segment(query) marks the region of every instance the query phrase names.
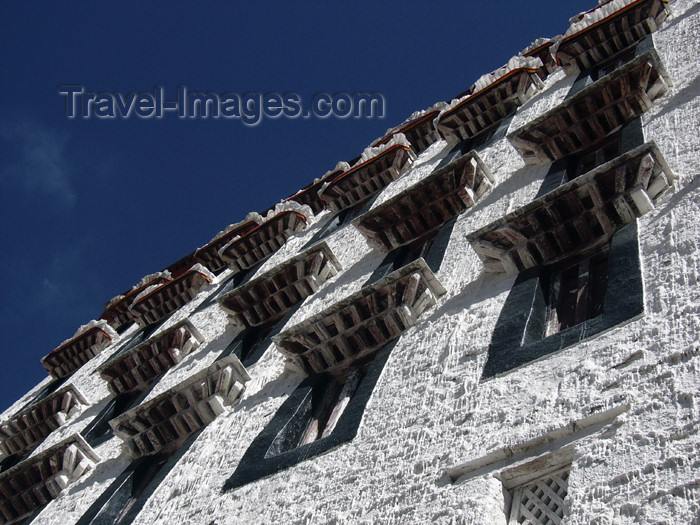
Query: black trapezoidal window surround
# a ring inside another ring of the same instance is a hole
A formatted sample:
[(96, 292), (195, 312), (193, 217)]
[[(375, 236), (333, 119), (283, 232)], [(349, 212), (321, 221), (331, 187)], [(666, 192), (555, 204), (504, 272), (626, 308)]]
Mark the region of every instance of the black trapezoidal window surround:
[(247, 269), (235, 271), (219, 284), (200, 305), (198, 305), (192, 313), (192, 315), (199, 312), (216, 303), (217, 299), (223, 296), (251, 279), (258, 269), (265, 262), (263, 261)]
[[(504, 305), (493, 333), (482, 378), (490, 378), (507, 372), (522, 365), (578, 343), (618, 326), (639, 318), (644, 312), (643, 286), (638, 243), (637, 224), (635, 220), (616, 232), (611, 239), (607, 259), (608, 271), (601, 313), (572, 326), (566, 327), (560, 331), (547, 335), (548, 326), (551, 316), (551, 281), (553, 277), (550, 268), (538, 266), (524, 271), (519, 274)], [(598, 313), (595, 308), (590, 315)]]
[(458, 143), (451, 149), (447, 155), (438, 165), (435, 169), (435, 171), (439, 170), (474, 150), (478, 152), (492, 145), (499, 140), (505, 137), (511, 123), (517, 111), (517, 107), (496, 124), (485, 129), (473, 137), (462, 141)]
[(336, 213), (328, 219), (324, 225), (320, 227), (319, 231), (299, 250), (301, 252), (326, 238), (337, 231), (349, 225), (353, 219), (369, 210), (374, 202), (381, 192), (379, 191), (367, 201), (360, 202), (353, 206), (344, 209)]
[[(395, 338), (378, 351), (365, 372), (358, 370), (359, 377), (343, 379), (335, 380), (326, 374), (311, 376), (304, 380), (281, 406), (270, 422), (254, 440), (242, 458), (236, 470), (224, 485), (224, 491), (228, 491), (273, 474), (333, 449), (352, 440), (356, 435), (363, 416), (364, 410), (391, 352), (399, 338)], [(343, 393), (343, 386), (351, 379), (360, 380), (347, 400), (348, 389)], [(335, 407), (345, 408), (335, 421), (332, 412)], [(308, 430), (314, 421), (319, 421), (319, 414), (321, 420), (315, 432)], [(329, 399), (325, 406), (322, 401), (327, 393)], [(331, 431), (328, 425), (329, 418), (334, 425)]]
[(630, 151), (644, 143), (644, 138), (641, 117), (637, 117), (623, 126), (616, 132), (600, 139), (592, 146), (580, 152), (567, 156), (552, 163), (549, 170), (542, 183), (535, 198), (540, 197), (573, 179), (621, 155)]
[(432, 272), (437, 272), (440, 267), (450, 240), (451, 234), (458, 217), (454, 217), (439, 228), (408, 244), (399, 247), (387, 253), (383, 260), (364, 284), (363, 288), (370, 285), (394, 271), (421, 257), (425, 260)]
[(650, 50), (655, 49), (652, 35), (650, 35), (634, 45), (611, 57), (605, 61), (579, 73), (574, 83), (564, 99), (569, 99), (584, 88), (617, 69), (635, 58)]
[(192, 434), (175, 452), (168, 454), (158, 454), (141, 457), (132, 461), (122, 473), (118, 475), (76, 523), (76, 525), (124, 525), (132, 523), (147, 501), (172, 469), (184, 455), (201, 433), (201, 429)]
[(142, 392), (129, 392), (110, 398), (105, 406), (85, 428), (81, 431), (81, 435), (91, 447), (95, 448), (115, 436), (112, 428), (109, 424), (110, 420), (120, 415), (136, 404), (138, 400), (145, 398)]
[(301, 301), (293, 306), (279, 319), (263, 325), (247, 328), (238, 333), (231, 342), (218, 357), (217, 360), (232, 354), (238, 357), (244, 367), (249, 367), (256, 363), (262, 356), (267, 348), (272, 344), (272, 337), (279, 333), (296, 311), (300, 308), (304, 301)]

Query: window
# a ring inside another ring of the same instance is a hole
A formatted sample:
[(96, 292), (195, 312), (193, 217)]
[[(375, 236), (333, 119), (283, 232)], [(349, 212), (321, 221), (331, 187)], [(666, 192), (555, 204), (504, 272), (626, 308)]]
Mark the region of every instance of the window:
[(572, 86), (569, 96), (559, 104), (509, 135), (509, 139), (527, 164), (556, 161), (570, 155), (583, 151), (649, 110), (655, 101), (668, 91), (670, 79), (656, 50), (650, 49), (597, 81), (587, 84), (591, 74), (584, 75)]
[(466, 91), (455, 98), (461, 100), (450, 108), (441, 112), (437, 121), (437, 131), (444, 139), (453, 144), (475, 137), (489, 129), (495, 129), (505, 116), (513, 112), (530, 98), (536, 90), (544, 86), (537, 73), (543, 64), (539, 58), (517, 56), (512, 58), (506, 65), (491, 73), (483, 76)]
[(322, 287), (328, 279), (336, 275), (341, 268), (336, 258), (326, 243), (322, 242), (263, 273), (247, 283), (238, 287), (219, 299), (219, 305), (227, 314), (230, 323), (241, 328), (264, 325), (280, 319), (290, 308), (303, 301)]
[(588, 147), (580, 151), (566, 156), (552, 163), (548, 172), (536, 196), (540, 197), (565, 183), (574, 179), (623, 154), (628, 152), (644, 143), (644, 136), (640, 116), (622, 126), (619, 130), (607, 136), (600, 138)]
[(510, 510), (507, 525), (558, 525), (562, 523), (564, 512), (564, 504), (568, 491), (568, 482), (570, 471), (570, 464), (564, 468), (546, 474), (515, 487), (509, 490), (507, 495), (510, 500)]
[(204, 428), (225, 410), (223, 406), (238, 402), (247, 382), (250, 378), (235, 356), (218, 360), (174, 387), (122, 414), (112, 421), (117, 433), (123, 439), (133, 461), (110, 485), (79, 520), (78, 525), (94, 525), (131, 523), (160, 482), (185, 453)]
[(641, 316), (644, 310), (643, 290), (636, 219), (654, 208), (654, 202), (671, 184), (675, 177), (654, 144), (646, 143), (560, 186), (567, 172), (552, 168), (541, 186), (549, 191), (525, 206), (467, 236), (484, 263), (486, 271), (505, 271), (518, 276), (504, 305), (493, 333), (483, 377), (489, 378), (582, 341)]
[(246, 452), (233, 475), (224, 487), (231, 489), (271, 474), (331, 449), (352, 439), (356, 434), (367, 402), (395, 343), (404, 331), (418, 323), (418, 318), (437, 301), (436, 297), (446, 292), (424, 262), (419, 260), (407, 265), (279, 334), (274, 340), (280, 352), (289, 358), (288, 366), (307, 377), (291, 394)]
[(140, 458), (132, 462), (110, 485), (77, 522), (76, 525), (116, 525), (122, 523), (131, 523), (141, 509), (144, 502), (157, 485), (151, 484), (160, 471), (168, 472), (169, 468), (164, 468), (170, 456), (166, 455), (155, 455)]
[(437, 166), (436, 171), (445, 167), (472, 151), (479, 151), (505, 137), (511, 123), (517, 111), (513, 109), (504, 117), (492, 125), (479, 132), (474, 136), (461, 141), (454, 146), (443, 160)]
[(602, 314), (608, 275), (608, 246), (593, 255), (582, 259), (573, 264), (569, 263), (562, 269), (554, 268), (548, 270), (548, 279), (549, 309), (545, 337), (559, 332)]
[[(620, 154), (620, 131), (608, 136), (584, 150), (573, 155), (569, 156), (570, 161), (567, 167), (568, 180), (571, 180), (619, 156)], [(630, 124), (636, 123), (641, 127), (638, 118)]]
[(41, 510), (43, 506), (60, 495), (63, 490), (71, 484), (75, 483), (94, 467), (100, 459), (89, 445), (79, 435), (73, 435), (60, 442), (22, 461), (0, 474), (0, 489), (2, 508), (1, 514), (3, 523), (16, 523)]
[(354, 225), (367, 240), (370, 246), (382, 252), (389, 252), (406, 245), (425, 244), (424, 239), (434, 239), (438, 231), (447, 223), (473, 206), (492, 186), (494, 179), (476, 151), (472, 151), (441, 169), (436, 170), (416, 184), (376, 206), (353, 221)]
[(403, 135), (396, 135), (388, 142), (380, 147), (379, 151), (373, 150), (366, 152), (367, 158), (363, 155), (359, 162), (351, 168), (329, 180), (327, 184), (318, 192), (327, 209), (339, 212), (346, 208), (365, 202), (393, 181), (398, 179), (409, 169), (416, 157), (410, 146)]
[(134, 405), (136, 400), (141, 397), (139, 392), (129, 392), (117, 396), (110, 399), (105, 406), (83, 430), (81, 434), (88, 444), (94, 448), (110, 439), (113, 435), (113, 430), (109, 423), (110, 420), (120, 415)]
[(401, 246), (389, 252), (364, 285), (367, 286), (408, 264), (422, 257), (433, 272), (437, 272), (441, 265), (453, 229), (457, 219), (456, 217), (446, 223), (440, 228), (431, 231), (422, 237), (406, 245)]
[(256, 437), (244, 455), (235, 471), (224, 486), (224, 490), (230, 490), (285, 469), (300, 462), (328, 451), (352, 440), (357, 433), (367, 403), (386, 362), (397, 340), (393, 340), (377, 352), (371, 362), (339, 378), (324, 374), (308, 377), (294, 390), (262, 432)]
[(607, 247), (585, 258), (555, 266), (536, 266), (519, 274), (504, 305), (493, 333), (483, 374), (483, 378), (490, 378), (565, 348), (637, 318), (644, 313), (643, 288), (637, 234), (637, 222), (632, 222), (615, 233)]
[(557, 60), (567, 74), (572, 74), (582, 70), (594, 68), (639, 42), (656, 30), (669, 14), (667, 0), (636, 0), (632, 2), (601, 2), (598, 7), (571, 19), (571, 26), (564, 34), (556, 52)]
[(305, 250), (309, 247), (319, 242), (347, 225), (358, 215), (364, 210), (368, 209), (374, 201), (378, 195), (378, 193), (367, 201), (358, 203), (353, 206), (344, 209), (332, 215), (313, 237), (303, 246), (302, 250)]
[(265, 457), (274, 456), (327, 437), (334, 431), (344, 411), (355, 393), (364, 374), (363, 370), (357, 369), (339, 378), (329, 377), (322, 377), (314, 385), (301, 408), (301, 417), (297, 416), (294, 425), (290, 425), (277, 435)]
[[(265, 346), (262, 343), (273, 330), (276, 323), (263, 325), (245, 329), (237, 334), (233, 340), (219, 356), (219, 359), (230, 355), (234, 355), (240, 359), (244, 366), (249, 366), (258, 360)], [(293, 311), (297, 311), (294, 307)]]

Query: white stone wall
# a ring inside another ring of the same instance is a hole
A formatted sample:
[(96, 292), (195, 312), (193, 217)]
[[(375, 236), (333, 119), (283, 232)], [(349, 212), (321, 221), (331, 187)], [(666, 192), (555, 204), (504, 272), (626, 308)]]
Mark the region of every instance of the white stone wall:
[[(700, 523), (700, 359), (699, 214), (700, 113), (698, 53), (700, 46), (700, 3), (696, 0), (676, 0), (672, 15), (654, 36), (655, 45), (675, 85), (643, 119), (645, 140), (654, 140), (678, 179), (673, 190), (662, 196), (655, 210), (638, 220), (646, 312), (642, 318), (488, 381), (480, 380), (491, 335), (514, 278), (483, 272), (480, 260), (466, 241), (466, 235), (532, 200), (549, 166), (527, 166), (505, 138), (480, 153), (496, 180), (495, 188), (457, 220), (438, 277), (448, 292), (398, 341), (371, 396), (356, 438), (335, 450), (229, 492), (221, 491), (248, 447), (301, 379), (285, 369), (283, 356), (272, 345), (249, 371), (251, 379), (240, 403), (210, 424), (168, 474), (135, 521), (140, 524), (169, 523), (216, 524), (251, 523), (446, 523), (505, 524), (500, 472), (552, 450), (574, 445), (565, 524)], [(357, 230), (350, 225), (325, 239), (344, 269), (294, 314), (289, 327), (359, 289), (384, 256), (370, 249)], [(189, 317), (216, 285), (212, 285), (165, 323), (162, 330), (188, 317), (206, 341), (160, 381), (148, 396), (154, 396), (209, 365), (236, 334), (216, 303)], [(33, 523), (64, 525), (76, 521), (129, 462), (116, 436), (95, 450), (103, 459), (96, 469), (49, 504)], [(94, 405), (47, 438), (40, 451), (86, 426), (109, 399), (106, 384), (94, 371), (116, 348), (109, 348), (70, 378)], [(559, 71), (547, 79), (545, 89), (519, 110), (510, 128), (514, 130), (561, 101), (574, 80)], [(377, 200), (375, 206), (429, 174), (449, 150), (442, 141), (425, 150), (408, 174), (391, 184)], [(295, 237), (259, 269), (260, 273), (296, 254), (324, 223), (321, 215), (312, 227)], [(27, 401), (27, 395), (5, 412), (6, 417)]]

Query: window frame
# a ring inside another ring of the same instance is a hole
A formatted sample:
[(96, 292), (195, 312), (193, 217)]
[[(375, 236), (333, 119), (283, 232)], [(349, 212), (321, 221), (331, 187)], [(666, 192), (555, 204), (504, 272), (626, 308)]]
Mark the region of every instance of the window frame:
[(311, 376), (302, 381), (281, 406), (270, 421), (254, 440), (246, 451), (233, 474), (226, 482), (223, 491), (229, 491), (257, 480), (271, 475), (338, 447), (354, 439), (359, 429), (365, 409), (392, 350), (401, 337), (389, 342), (376, 353), (365, 374), (337, 421), (333, 430), (327, 435), (307, 443), (273, 454), (268, 453), (275, 441), (283, 437), (285, 433), (299, 433), (299, 426), (306, 427), (308, 420), (302, 416), (310, 409), (314, 388), (318, 392), (319, 386), (328, 381), (328, 376), (320, 375)]
[(633, 221), (616, 232), (610, 242), (608, 280), (602, 313), (595, 317), (551, 335), (542, 338), (545, 329), (548, 306), (542, 281), (546, 278), (547, 267), (538, 266), (528, 269), (519, 274), (504, 304), (494, 330), (488, 351), (488, 356), (482, 375), (482, 380), (499, 376), (524, 365), (599, 335), (613, 328), (636, 320), (644, 314), (644, 291), (639, 250), (637, 221)]

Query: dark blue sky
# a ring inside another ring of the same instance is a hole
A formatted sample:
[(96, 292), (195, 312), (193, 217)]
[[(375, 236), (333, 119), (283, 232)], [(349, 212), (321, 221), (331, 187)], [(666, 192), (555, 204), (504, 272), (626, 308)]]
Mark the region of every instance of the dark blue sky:
[[(493, 71), (536, 38), (565, 32), (569, 17), (596, 4), (594, 0), (493, 0), (486, 2), (393, 3), (351, 2), (336, 7), (326, 2), (133, 2), (96, 4), (92, 2), (0, 2), (0, 217), (2, 228), (2, 266), (0, 411), (47, 375), (39, 360), (82, 325), (102, 313), (104, 302), (135, 284), (143, 275), (157, 271), (202, 245), (227, 224), (241, 220), (247, 212), (264, 210), (335, 166), (360, 154), (371, 141), (415, 111), (462, 93), (482, 74)], [(90, 92), (148, 92), (157, 84), (174, 94), (179, 84), (200, 92), (296, 92), (307, 101), (317, 92), (379, 92), (386, 98), (385, 119), (274, 119), (249, 128), (237, 120), (178, 119), (173, 114), (161, 119), (67, 119), (59, 85), (80, 85)]]

